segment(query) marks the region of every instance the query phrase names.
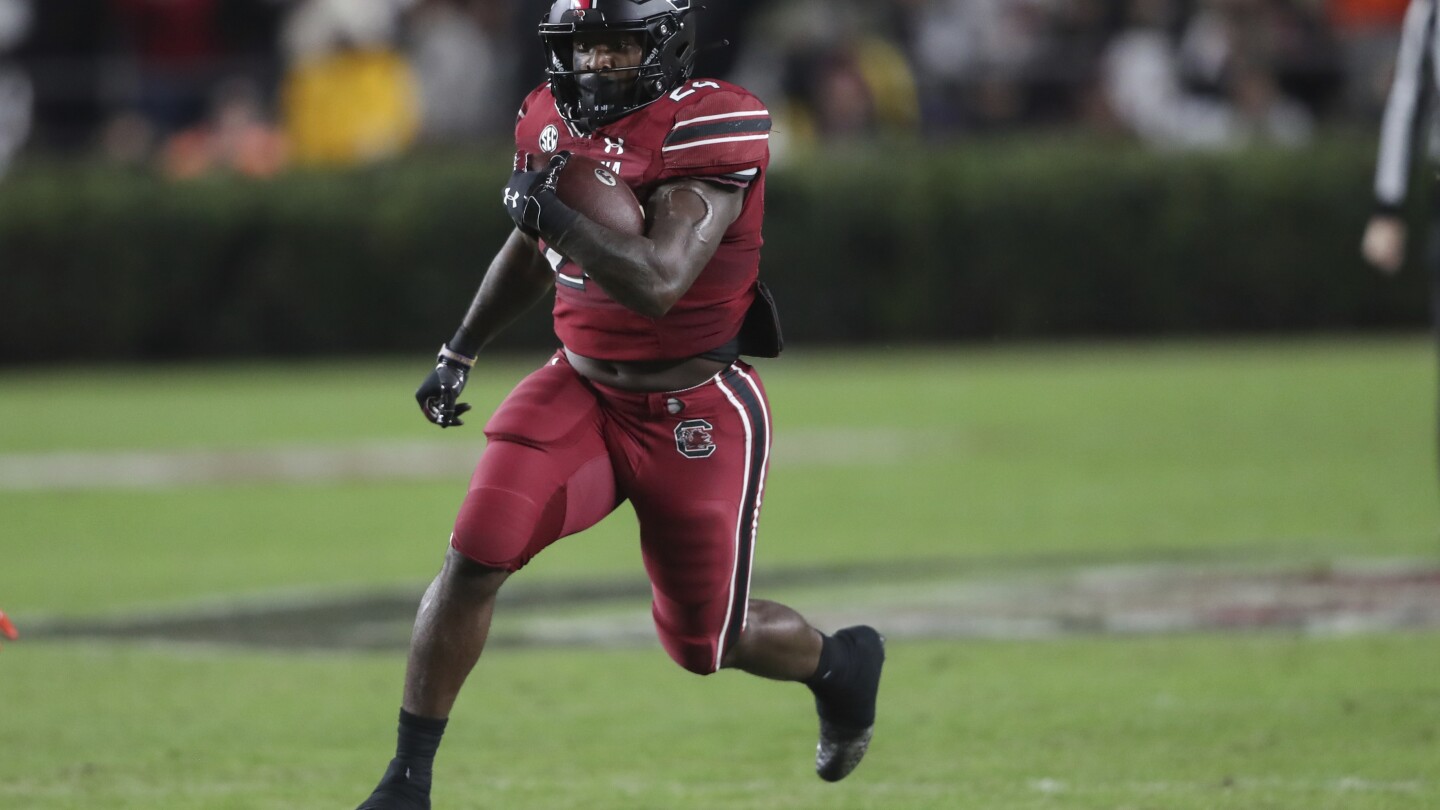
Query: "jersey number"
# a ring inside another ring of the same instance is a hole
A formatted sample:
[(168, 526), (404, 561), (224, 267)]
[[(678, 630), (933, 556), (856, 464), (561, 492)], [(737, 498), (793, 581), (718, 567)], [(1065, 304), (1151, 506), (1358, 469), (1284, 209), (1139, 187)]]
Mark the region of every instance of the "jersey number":
[(719, 89), (720, 85), (712, 81), (701, 80), (691, 83), (690, 85), (677, 88), (669, 94), (669, 98), (674, 101), (679, 101), (701, 89), (706, 88)]

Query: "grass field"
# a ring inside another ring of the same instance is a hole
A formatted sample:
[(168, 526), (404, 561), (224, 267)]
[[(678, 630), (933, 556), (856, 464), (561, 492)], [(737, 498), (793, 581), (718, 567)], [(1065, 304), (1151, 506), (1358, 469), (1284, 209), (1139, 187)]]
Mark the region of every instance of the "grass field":
[[(1434, 460), (1435, 361), (1428, 339), (1404, 338), (791, 354), (762, 366), (776, 415), (777, 446), (760, 543), (757, 582), (796, 605), (848, 602), (876, 608), (874, 579), (901, 591), (951, 581), (984, 582), (1028, 572), (1139, 564), (1320, 567), (1340, 561), (1401, 561), (1440, 566), (1440, 512)], [(1294, 633), (1083, 635), (1049, 639), (892, 638), (878, 739), (867, 763), (845, 784), (823, 785), (809, 771), (814, 719), (802, 690), (727, 673), (703, 680), (677, 670), (654, 644), (493, 649), (457, 708), (439, 764), (436, 807), (653, 808), (1426, 808), (1440, 806), (1440, 637), (1433, 628), (1319, 636)], [(0, 525), (0, 604), (23, 630), (81, 621), (383, 590), (417, 595), (436, 567), (465, 479), (449, 465), (432, 474), (197, 477), (141, 487), (24, 474), (62, 456), (96, 468), (136, 452), (203, 460), (209, 453), (386, 446), (432, 447), (436, 457), (481, 447), (480, 422), (442, 433), (420, 420), (408, 395), (425, 369), (423, 358), (398, 361), (0, 372), (0, 483)], [(0, 650), (0, 808), (350, 808), (363, 797), (390, 753), (404, 655), (399, 649), (314, 651), (111, 640), (68, 641), (37, 632)], [(632, 582), (640, 569), (631, 520), (624, 512), (538, 558), (523, 583)], [(495, 360), (466, 392), (481, 416), (541, 357)], [(644, 618), (644, 595), (608, 607)]]

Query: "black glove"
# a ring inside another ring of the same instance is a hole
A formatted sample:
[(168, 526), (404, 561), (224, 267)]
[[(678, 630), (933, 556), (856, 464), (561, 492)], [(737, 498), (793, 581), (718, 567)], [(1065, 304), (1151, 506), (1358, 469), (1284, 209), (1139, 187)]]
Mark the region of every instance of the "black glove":
[(416, 391), (415, 397), (423, 413), (428, 420), (442, 428), (464, 425), (459, 417), (472, 408), (469, 404), (455, 402), (465, 386), (468, 374), (474, 360), (443, 346), (434, 368)]
[(544, 169), (532, 170), (528, 169), (529, 156), (522, 152), (516, 152), (513, 175), (504, 190), (503, 201), (507, 211), (520, 230), (533, 238), (542, 235), (550, 243), (561, 237), (573, 223), (578, 214), (559, 199), (555, 192), (558, 181), (569, 160), (570, 152), (562, 150), (553, 155)]

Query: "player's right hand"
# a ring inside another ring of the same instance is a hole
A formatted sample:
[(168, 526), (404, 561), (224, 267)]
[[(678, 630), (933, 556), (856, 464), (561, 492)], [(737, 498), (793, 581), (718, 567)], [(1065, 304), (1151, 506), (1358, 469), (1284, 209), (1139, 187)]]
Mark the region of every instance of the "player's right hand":
[(422, 412), (429, 421), (443, 428), (464, 425), (460, 417), (472, 407), (468, 404), (456, 402), (464, 387), (473, 359), (467, 364), (458, 353), (442, 348), (442, 352), (437, 358), (436, 365), (417, 390), (415, 396)]
[(516, 152), (513, 173), (503, 192), (503, 203), (517, 228), (532, 238), (543, 237), (550, 243), (566, 233), (578, 215), (556, 195), (560, 176), (568, 162), (571, 153), (563, 150), (551, 156), (545, 167), (534, 171), (529, 168), (530, 157), (522, 152)]

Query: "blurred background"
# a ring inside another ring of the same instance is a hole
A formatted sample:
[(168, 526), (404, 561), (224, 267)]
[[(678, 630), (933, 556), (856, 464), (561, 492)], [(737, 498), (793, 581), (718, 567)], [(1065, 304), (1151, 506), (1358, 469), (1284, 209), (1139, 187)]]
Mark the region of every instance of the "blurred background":
[[(805, 151), (833, 143), (903, 135), (938, 141), (1041, 129), (1128, 136), (1150, 147), (1230, 148), (1260, 141), (1302, 147), (1327, 128), (1370, 126), (1383, 101), (1405, 0), (894, 0), (861, 2), (716, 0), (705, 9), (703, 40), (733, 43), (703, 53), (699, 74), (739, 81), (775, 105), (786, 150)], [(354, 163), (438, 145), (482, 144), (506, 139), (520, 98), (537, 82), (540, 59), (534, 30), (544, 4), (468, 0), (6, 0), (0, 4), (0, 47), (5, 59), (5, 154), (91, 155), (121, 164), (152, 161), (179, 178), (222, 168), (263, 176), (292, 164)]]
[[(1420, 273), (1386, 286), (1360, 272), (1356, 247), (1369, 207), (1374, 138), (1388, 88), (1406, 0), (712, 0), (702, 18), (702, 52), (698, 74), (735, 80), (766, 100), (775, 119), (766, 265), (794, 338), (820, 343), (1412, 328), (1427, 321)], [(545, 4), (468, 0), (0, 0), (0, 174), (0, 272), (0, 362), (392, 352), (430, 344), (457, 319), (506, 223), (491, 203), (507, 166), (515, 107), (542, 76), (535, 27)], [(546, 343), (548, 326), (541, 312), (513, 331), (512, 344)]]

